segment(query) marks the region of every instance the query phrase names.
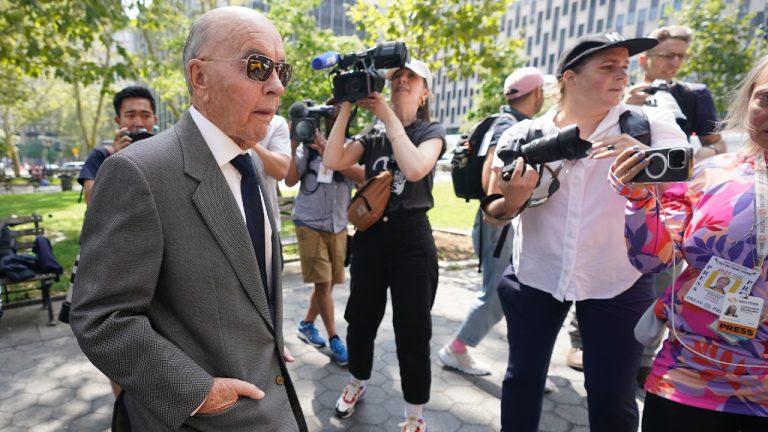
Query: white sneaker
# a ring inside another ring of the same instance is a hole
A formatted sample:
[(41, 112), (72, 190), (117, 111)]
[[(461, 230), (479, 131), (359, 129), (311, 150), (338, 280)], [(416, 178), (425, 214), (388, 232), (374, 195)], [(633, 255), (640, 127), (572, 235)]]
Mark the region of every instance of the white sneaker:
[(397, 426), (402, 427), (401, 432), (427, 432), (427, 426), (423, 418), (413, 417), (415, 416), (409, 416), (406, 420)]
[(438, 354), (442, 363), (446, 366), (468, 375), (479, 376), (489, 375), (492, 373), (482, 365), (476, 363), (469, 354), (468, 352), (462, 353), (458, 353), (454, 352), (449, 344), (443, 347)]
[(347, 418), (354, 412), (356, 404), (358, 403), (365, 393), (366, 387), (364, 386), (360, 386), (350, 381), (346, 386), (342, 394), (335, 405), (335, 415), (340, 418)]

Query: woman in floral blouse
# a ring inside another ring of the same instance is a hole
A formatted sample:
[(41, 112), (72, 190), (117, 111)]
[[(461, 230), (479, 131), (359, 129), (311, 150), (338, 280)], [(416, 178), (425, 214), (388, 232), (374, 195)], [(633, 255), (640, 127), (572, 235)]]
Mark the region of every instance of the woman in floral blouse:
[[(642, 428), (646, 432), (681, 431), (768, 431), (768, 301), (768, 266), (764, 263), (768, 250), (768, 171), (765, 160), (768, 149), (768, 60), (767, 56), (759, 60), (737, 91), (726, 123), (729, 129), (747, 134), (747, 140), (740, 152), (719, 155), (698, 164), (690, 181), (669, 186), (657, 201), (650, 187), (631, 183), (631, 179), (648, 164), (642, 152), (630, 149), (622, 153), (612, 166), (609, 180), (616, 191), (627, 198), (626, 226), (625, 233), (631, 262), (641, 272), (657, 272), (684, 258), (688, 266), (654, 305), (655, 317), (665, 322), (671, 331), (656, 359), (645, 386), (647, 392)], [(725, 294), (704, 289), (724, 275), (736, 280), (725, 288)], [(735, 305), (741, 318), (733, 316), (731, 305)]]

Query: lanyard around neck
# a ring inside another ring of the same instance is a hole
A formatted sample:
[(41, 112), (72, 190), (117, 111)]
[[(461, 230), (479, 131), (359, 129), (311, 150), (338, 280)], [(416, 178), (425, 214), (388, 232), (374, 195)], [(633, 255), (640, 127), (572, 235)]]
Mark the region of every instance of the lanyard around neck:
[(755, 158), (754, 166), (755, 184), (755, 214), (757, 249), (758, 255), (755, 264), (757, 270), (761, 271), (763, 263), (768, 255), (768, 170), (765, 159), (764, 152), (760, 151)]

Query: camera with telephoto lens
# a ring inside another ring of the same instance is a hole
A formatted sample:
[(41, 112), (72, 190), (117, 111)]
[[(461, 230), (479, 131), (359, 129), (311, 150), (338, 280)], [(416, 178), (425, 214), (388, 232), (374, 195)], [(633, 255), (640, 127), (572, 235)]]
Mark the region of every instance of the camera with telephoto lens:
[(134, 142), (148, 138), (154, 135), (144, 128), (138, 128), (135, 132), (127, 131), (123, 132), (123, 135), (129, 137), (133, 143)]
[(645, 159), (649, 161), (649, 165), (635, 176), (631, 181), (634, 183), (657, 183), (680, 182), (688, 180), (693, 173), (693, 151), (691, 147), (676, 147), (674, 148), (668, 148), (645, 150)]
[(507, 181), (511, 178), (518, 157), (523, 157), (525, 163), (534, 167), (540, 172), (540, 166), (547, 163), (563, 160), (577, 160), (587, 156), (592, 147), (592, 142), (580, 138), (578, 128), (575, 124), (563, 128), (557, 133), (528, 141), (522, 138), (510, 141), (500, 146), (498, 150), (498, 155), (504, 164), (501, 173), (502, 178)]
[(355, 101), (366, 97), (375, 91), (379, 92), (384, 88), (385, 79), (377, 70), (403, 67), (409, 59), (408, 51), (405, 42), (384, 42), (361, 52), (341, 55), (336, 66), (330, 73), (335, 75), (333, 79), (333, 95), (337, 101)]
[(674, 97), (671, 93), (672, 84), (664, 79), (658, 79), (653, 81), (649, 87), (643, 91), (651, 96), (646, 98), (645, 105), (658, 108), (664, 111), (671, 112), (674, 116), (675, 120), (681, 127), (685, 125), (687, 118)]
[(290, 135), (292, 139), (305, 144), (310, 144), (314, 142), (316, 130), (319, 128), (319, 122), (321, 118), (332, 117), (335, 115), (335, 107), (330, 105), (316, 105), (313, 101), (309, 99), (303, 102), (297, 102), (291, 105), (289, 111), (291, 123)]

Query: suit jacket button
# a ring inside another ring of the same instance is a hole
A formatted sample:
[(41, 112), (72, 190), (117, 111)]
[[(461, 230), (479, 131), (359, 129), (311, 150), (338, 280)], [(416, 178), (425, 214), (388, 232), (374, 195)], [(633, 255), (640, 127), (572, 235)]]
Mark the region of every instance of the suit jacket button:
[(277, 375), (275, 379), (275, 383), (278, 385), (283, 385), (284, 383), (284, 377), (281, 375)]

